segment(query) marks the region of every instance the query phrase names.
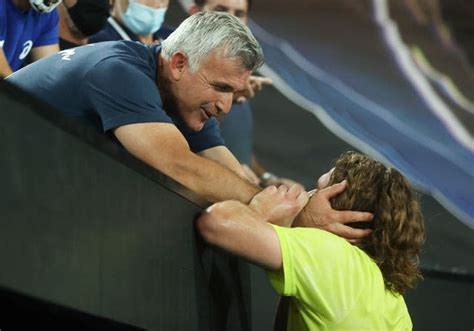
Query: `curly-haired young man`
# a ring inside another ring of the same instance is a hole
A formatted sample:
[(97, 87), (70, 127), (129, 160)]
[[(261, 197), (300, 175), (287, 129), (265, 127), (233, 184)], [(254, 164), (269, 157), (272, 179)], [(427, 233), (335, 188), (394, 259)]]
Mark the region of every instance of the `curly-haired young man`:
[[(197, 221), (198, 229), (206, 241), (264, 267), (275, 290), (285, 298), (280, 304), (274, 330), (411, 330), (412, 322), (402, 295), (405, 290), (414, 286), (421, 276), (418, 266), (418, 257), (424, 238), (422, 215), (414, 195), (408, 183), (398, 171), (357, 153), (346, 153), (339, 158), (331, 171), (319, 178), (317, 190), (311, 197), (298, 187), (270, 187), (260, 193), (247, 205), (234, 201), (221, 202), (210, 207)], [(306, 205), (303, 213), (311, 213), (311, 206), (328, 197), (335, 209), (368, 211), (374, 214), (373, 221), (353, 226), (371, 228), (371, 233), (360, 241), (343, 239), (331, 233), (314, 228), (288, 226), (298, 226), (297, 214)], [(347, 189), (341, 193), (330, 185), (345, 180), (349, 183)], [(267, 223), (277, 213), (284, 222), (277, 225)]]

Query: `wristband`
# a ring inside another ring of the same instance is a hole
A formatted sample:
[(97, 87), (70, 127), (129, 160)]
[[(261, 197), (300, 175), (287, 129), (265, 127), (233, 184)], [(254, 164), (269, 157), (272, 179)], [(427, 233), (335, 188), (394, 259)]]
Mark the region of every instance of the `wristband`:
[(260, 178), (262, 184), (266, 184), (268, 182), (272, 180), (278, 180), (278, 177), (274, 174), (270, 172), (264, 172), (260, 177)]

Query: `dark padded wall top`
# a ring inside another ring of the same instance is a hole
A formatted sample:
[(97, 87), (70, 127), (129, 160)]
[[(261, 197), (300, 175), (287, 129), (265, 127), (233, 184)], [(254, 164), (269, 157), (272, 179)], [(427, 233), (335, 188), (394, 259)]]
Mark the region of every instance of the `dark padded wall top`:
[(248, 269), (236, 260), (207, 248), (196, 237), (192, 221), (207, 203), (168, 178), (135, 159), (111, 138), (98, 133), (92, 128), (62, 116), (4, 82), (0, 82), (0, 140), (1, 144), (0, 179), (2, 186), (0, 202), (1, 222), (0, 243), (0, 287), (8, 290), (144, 329), (157, 330), (248, 330), (250, 317), (247, 310), (249, 290)]

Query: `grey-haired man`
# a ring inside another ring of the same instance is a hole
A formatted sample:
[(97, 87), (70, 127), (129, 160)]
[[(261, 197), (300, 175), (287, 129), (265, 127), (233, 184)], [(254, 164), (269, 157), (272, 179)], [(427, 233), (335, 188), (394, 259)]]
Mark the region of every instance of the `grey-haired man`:
[[(105, 132), (112, 132), (126, 149), (135, 156), (212, 202), (230, 199), (248, 202), (260, 189), (245, 180), (239, 163), (223, 144), (215, 117), (230, 110), (234, 93), (243, 89), (250, 73), (262, 64), (263, 56), (260, 47), (248, 28), (236, 18), (226, 13), (208, 12), (194, 15), (185, 20), (161, 45), (146, 46), (138, 43), (125, 41), (98, 43), (63, 51), (20, 70), (8, 78), (11, 82), (29, 91), (70, 116), (85, 118)], [(334, 220), (341, 216), (336, 210), (320, 216), (326, 220)], [(371, 215), (363, 213), (347, 215), (352, 219), (366, 220)]]

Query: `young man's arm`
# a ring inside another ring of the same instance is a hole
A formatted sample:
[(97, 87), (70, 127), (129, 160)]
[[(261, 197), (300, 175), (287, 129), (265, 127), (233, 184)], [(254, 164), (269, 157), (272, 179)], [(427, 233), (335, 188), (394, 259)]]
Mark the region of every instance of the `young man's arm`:
[(259, 265), (269, 270), (279, 270), (282, 266), (282, 258), (280, 244), (277, 234), (273, 228), (268, 222), (272, 219), (279, 219), (282, 225), (290, 225), (295, 216), (299, 213), (308, 200), (307, 194), (298, 184), (289, 188), (283, 185), (278, 188), (273, 186), (266, 189), (256, 195), (248, 206), (237, 201), (227, 201), (215, 204), (207, 209), (197, 220), (197, 228), (204, 239), (210, 244), (221, 248), (237, 256)]
[(212, 245), (223, 249), (228, 252), (269, 270), (279, 270), (282, 265), (282, 259), (279, 240), (275, 231), (270, 224), (263, 221), (258, 215), (245, 205), (237, 201), (226, 201), (214, 205), (207, 210), (197, 221), (197, 226), (198, 230), (205, 241)]

